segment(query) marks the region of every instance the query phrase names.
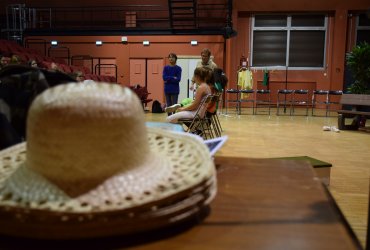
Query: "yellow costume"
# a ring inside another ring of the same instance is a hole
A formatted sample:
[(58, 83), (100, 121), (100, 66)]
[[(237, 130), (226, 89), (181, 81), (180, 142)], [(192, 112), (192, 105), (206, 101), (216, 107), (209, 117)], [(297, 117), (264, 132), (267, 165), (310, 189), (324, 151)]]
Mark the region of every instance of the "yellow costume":
[[(239, 89), (253, 89), (253, 75), (251, 71), (246, 69), (247, 70), (240, 70), (238, 73), (238, 81), (237, 83), (239, 87)], [(241, 97), (242, 100), (244, 96), (242, 92)]]

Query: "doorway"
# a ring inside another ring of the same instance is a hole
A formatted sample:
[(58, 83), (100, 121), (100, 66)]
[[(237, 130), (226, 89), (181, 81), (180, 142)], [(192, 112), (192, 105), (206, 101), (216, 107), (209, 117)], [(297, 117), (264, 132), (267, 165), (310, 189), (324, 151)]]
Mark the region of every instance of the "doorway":
[(148, 98), (155, 100), (157, 100), (162, 103), (166, 102), (165, 101), (164, 94), (164, 85), (162, 77), (162, 74), (164, 63), (163, 59), (142, 58), (138, 59), (130, 58), (130, 86), (138, 85), (142, 86), (146, 86), (148, 91), (150, 94)]
[(201, 60), (201, 58), (199, 57), (179, 57), (176, 64), (182, 68), (182, 74), (180, 84), (180, 88), (179, 101), (183, 100), (185, 98), (192, 98), (193, 100), (194, 95), (193, 90), (192, 92), (189, 88), (191, 84), (191, 80), (193, 76), (194, 70), (196, 68), (197, 62)]

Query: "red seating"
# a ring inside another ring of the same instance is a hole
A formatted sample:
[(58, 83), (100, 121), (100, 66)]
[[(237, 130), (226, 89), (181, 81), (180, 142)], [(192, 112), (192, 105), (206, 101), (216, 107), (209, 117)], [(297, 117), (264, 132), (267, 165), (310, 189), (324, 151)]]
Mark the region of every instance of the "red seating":
[(130, 87), (137, 95), (141, 101), (143, 106), (144, 109), (150, 101), (151, 102), (154, 99), (148, 99), (149, 94), (151, 94), (147, 91), (147, 87), (142, 87), (139, 85), (135, 86), (130, 86)]
[(74, 72), (80, 71), (81, 72), (85, 74), (90, 74), (90, 72), (85, 72), (84, 68), (83, 67), (83, 66), (70, 65), (71, 70)]
[(25, 54), (19, 53), (20, 54), (16, 54), (19, 58), (21, 60), (21, 64), (22, 63), (24, 64), (28, 62), (28, 58)]
[[(65, 73), (72, 73), (78, 71), (82, 71), (85, 75), (85, 79), (92, 80), (99, 82), (117, 83), (116, 77), (108, 75), (98, 75), (92, 74), (90, 69), (83, 65), (69, 65), (64, 58), (55, 58), (42, 55), (38, 50), (23, 47), (16, 42), (3, 39), (0, 39), (0, 53), (6, 57), (10, 57), (13, 55), (17, 55), (20, 59), (23, 64), (25, 64), (30, 60), (36, 60), (40, 68), (51, 70), (52, 62), (56, 63), (59, 69)], [(151, 101), (151, 99), (144, 98), (147, 104), (147, 100)]]
[(91, 74), (85, 74), (85, 79), (89, 80), (100, 81), (100, 80), (97, 75)]
[(64, 60), (66, 59), (60, 58), (53, 58), (54, 62), (59, 63), (57, 64), (62, 64), (67, 65), (66, 61)]
[(72, 71), (70, 67), (71, 66), (65, 65), (67, 64), (62, 64), (58, 63), (58, 66), (63, 72), (68, 73), (72, 73)]
[(113, 76), (108, 76), (109, 78), (109, 82), (113, 83), (117, 83), (117, 81), (115, 77)]
[(33, 54), (32, 57), (33, 55), (33, 59), (35, 59), (38, 64), (42, 63), (44, 61), (42, 56), (37, 54)]
[(91, 73), (90, 69), (84, 66), (81, 67), (83, 68), (81, 68), (84, 73), (87, 74), (91, 74)]

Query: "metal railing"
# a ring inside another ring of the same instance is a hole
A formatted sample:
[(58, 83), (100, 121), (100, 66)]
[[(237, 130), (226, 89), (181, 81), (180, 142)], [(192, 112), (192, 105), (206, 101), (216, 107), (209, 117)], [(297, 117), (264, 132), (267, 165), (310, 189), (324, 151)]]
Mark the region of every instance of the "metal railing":
[[(101, 30), (124, 29), (167, 29), (171, 28), (171, 12), (167, 4), (159, 5), (155, 3), (150, 5), (131, 5), (111, 6), (107, 7), (101, 6), (77, 7), (56, 7), (30, 8), (23, 5), (9, 6), (8, 20), (14, 20), (15, 25), (7, 25), (10, 26), (17, 26), (17, 30), (22, 29), (97, 29)], [(197, 1), (196, 10), (197, 28), (220, 28), (225, 26), (229, 10), (227, 5), (228, 0), (220, 0), (212, 4), (202, 3), (202, 1)], [(18, 13), (23, 13), (20, 21)], [(23, 25), (17, 25), (21, 20)]]

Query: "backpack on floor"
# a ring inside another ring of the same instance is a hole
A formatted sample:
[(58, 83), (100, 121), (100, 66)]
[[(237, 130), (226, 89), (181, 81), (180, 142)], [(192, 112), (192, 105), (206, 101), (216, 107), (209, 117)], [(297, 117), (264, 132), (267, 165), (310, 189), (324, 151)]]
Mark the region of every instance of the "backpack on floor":
[(152, 113), (163, 113), (164, 111), (161, 104), (158, 100), (154, 100), (152, 104)]

